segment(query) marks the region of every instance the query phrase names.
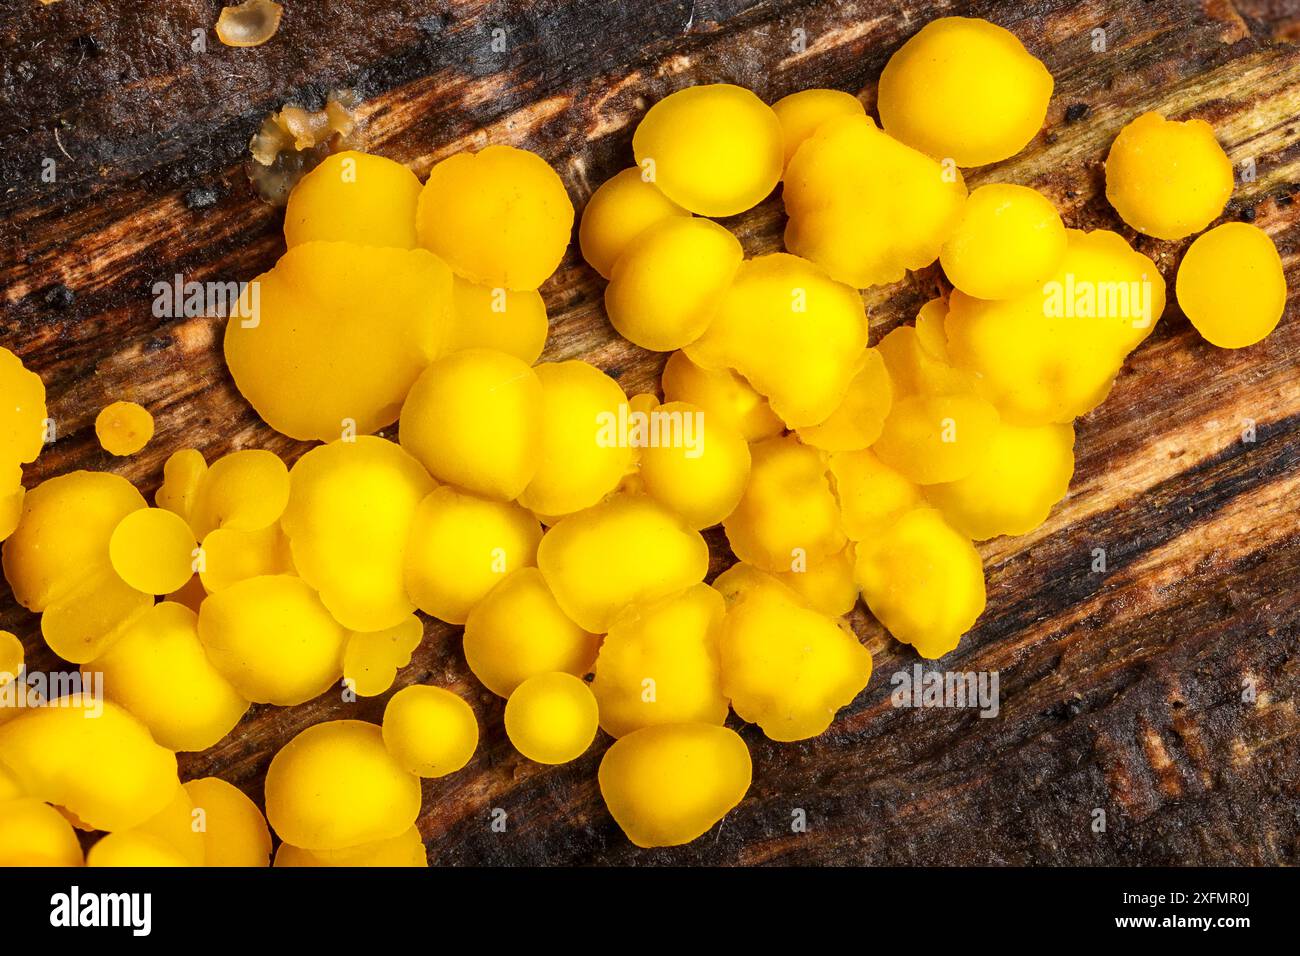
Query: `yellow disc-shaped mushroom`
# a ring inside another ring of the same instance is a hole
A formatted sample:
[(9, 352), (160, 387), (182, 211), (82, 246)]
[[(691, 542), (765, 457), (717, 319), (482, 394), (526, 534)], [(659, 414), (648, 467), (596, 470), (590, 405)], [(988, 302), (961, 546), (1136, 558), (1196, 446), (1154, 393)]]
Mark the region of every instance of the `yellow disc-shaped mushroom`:
[(427, 685), (412, 685), (402, 689), (392, 697), (384, 711), (382, 733), (384, 744), (397, 763), (407, 771), (421, 777), (437, 778), (459, 770), (467, 764), (475, 752), (479, 736), (478, 724), (472, 709), (462, 698), (445, 689)]
[(507, 735), (517, 750), (530, 760), (545, 764), (561, 764), (574, 760), (585, 752), (594, 740), (598, 726), (598, 704), (590, 688), (582, 679), (562, 671), (532, 676), (517, 687), (507, 701), (504, 718)]
[(1271, 333), (1280, 320), (1286, 305), (1287, 287), (1280, 256), (1271, 238), (1258, 227), (1244, 223), (1225, 223), (1197, 238), (1189, 248), (1179, 267), (1176, 282), (1176, 294), (1180, 306), (1201, 335), (1212, 344), (1226, 348), (1239, 348), (1255, 344)]

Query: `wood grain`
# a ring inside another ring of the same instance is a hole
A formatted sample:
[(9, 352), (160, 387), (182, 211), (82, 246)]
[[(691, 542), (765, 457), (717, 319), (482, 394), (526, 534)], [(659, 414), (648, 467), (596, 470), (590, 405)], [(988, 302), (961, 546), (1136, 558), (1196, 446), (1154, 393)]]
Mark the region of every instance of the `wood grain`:
[[(854, 91), (871, 107), (876, 76), (896, 46), (926, 21), (948, 13), (986, 16), (1014, 30), (1057, 77), (1046, 128), (1022, 155), (969, 176), (972, 185), (1004, 179), (1041, 187), (1077, 228), (1118, 228), (1172, 277), (1184, 245), (1133, 237), (1105, 203), (1100, 161), (1119, 126), (1146, 108), (1211, 120), (1235, 163), (1255, 160), (1256, 179), (1239, 184), (1224, 218), (1251, 217), (1278, 241), (1292, 290), (1300, 286), (1300, 10), (1293, 0), (950, 2), (469, 2), (289, 0), (281, 32), (263, 48), (191, 50), (192, 30), (211, 27), (220, 4), (194, 1), (23, 3), (0, 12), (0, 339), (44, 377), (60, 436), (24, 477), (29, 486), (72, 468), (115, 469), (152, 496), (168, 453), (195, 444), (211, 458), (238, 447), (267, 447), (294, 458), (304, 447), (266, 429), (236, 393), (221, 361), (218, 319), (158, 320), (150, 312), (150, 286), (177, 273), (202, 281), (252, 278), (282, 252), (278, 213), (254, 198), (241, 164), (262, 117), (288, 100), (312, 107), (334, 88), (360, 92), (366, 146), (424, 171), (445, 154), (498, 141), (536, 149), (560, 170), (578, 207), (599, 183), (630, 162), (630, 132), (649, 102), (693, 82), (739, 81), (769, 99), (814, 84)], [(746, 800), (709, 834), (685, 848), (641, 852), (627, 843), (602, 806), (594, 776), (606, 738), (575, 764), (545, 769), (518, 758), (501, 732), (501, 705), (467, 674), (457, 630), (430, 621), (423, 646), (398, 681), (448, 685), (474, 703), (485, 734), (467, 770), (427, 785), (421, 824), (434, 862), (455, 864), (666, 863), (1212, 863), (1300, 863), (1300, 520), (1300, 328), (1294, 291), (1280, 329), (1263, 344), (1234, 353), (1204, 345), (1172, 302), (1153, 337), (1131, 358), (1108, 402), (1078, 423), (1078, 471), (1069, 497), (1036, 533), (985, 544), (989, 610), (943, 667), (1000, 672), (1001, 714), (894, 708), (889, 677), (917, 660), (859, 609), (853, 623), (877, 661), (872, 684), (822, 737), (778, 746), (747, 726), (756, 780)], [(656, 388), (663, 359), (618, 339), (602, 316), (600, 281), (572, 251), (544, 291), (553, 322), (546, 358), (585, 357), (618, 376), (629, 393)], [(186, 776), (220, 774), (261, 800), (261, 780), (272, 753), (300, 729), (327, 718), (379, 719), (386, 698), (347, 705), (329, 696), (294, 709), (255, 707), (233, 735), (209, 752), (181, 757)], [(96, 447), (91, 426), (101, 406), (120, 397), (144, 402), (158, 418), (157, 438), (135, 459), (111, 460)], [(910, 317), (943, 281), (934, 268), (865, 294), (874, 337)], [(779, 248), (782, 217), (779, 196), (729, 222), (752, 254)], [(4, 595), (0, 625), (22, 635), (35, 668), (55, 667), (35, 621)], [(710, 532), (715, 572), (730, 562), (721, 533)], [(494, 807), (508, 812), (504, 834), (489, 827)], [(806, 811), (808, 832), (791, 832), (793, 810)], [(215, 190), (215, 205), (197, 206), (194, 189)], [(1092, 571), (1094, 548), (1106, 549), (1107, 572)], [(56, 182), (40, 180), (44, 159), (56, 161)], [(1091, 829), (1096, 809), (1106, 811), (1106, 832)], [(489, 41), (499, 28), (508, 42), (495, 54)]]

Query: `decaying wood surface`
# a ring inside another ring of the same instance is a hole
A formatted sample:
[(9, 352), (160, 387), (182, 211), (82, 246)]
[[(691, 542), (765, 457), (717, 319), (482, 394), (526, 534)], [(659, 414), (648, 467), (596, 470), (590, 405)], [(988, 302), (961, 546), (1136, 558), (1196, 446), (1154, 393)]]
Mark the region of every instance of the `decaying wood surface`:
[[(968, 176), (972, 185), (1005, 178), (1043, 188), (1074, 227), (1123, 229), (1103, 199), (1101, 160), (1118, 127), (1144, 109), (1211, 120), (1239, 170), (1253, 159), (1255, 178), (1240, 183), (1224, 218), (1252, 218), (1278, 241), (1293, 292), (1282, 325), (1266, 343), (1233, 353), (1204, 345), (1173, 304), (1172, 276), (1185, 244), (1136, 239), (1170, 281), (1170, 306), (1153, 337), (1131, 358), (1108, 402), (1078, 423), (1078, 471), (1069, 497), (1035, 534), (985, 544), (989, 609), (943, 668), (1000, 672), (1001, 714), (892, 707), (890, 677), (918, 660), (859, 610), (853, 623), (877, 660), (872, 684), (821, 738), (780, 746), (745, 726), (756, 769), (751, 793), (717, 828), (686, 848), (641, 852), (627, 843), (602, 806), (594, 776), (606, 738), (575, 764), (544, 769), (515, 755), (501, 731), (502, 706), (467, 673), (458, 630), (435, 623), (399, 684), (434, 681), (472, 701), (485, 736), (467, 770), (427, 785), (421, 824), (434, 863), (1300, 863), (1300, 328), (1294, 290), (1300, 287), (1300, 4), (1293, 0), (1045, 0), (1024, 4), (945, 2), (466, 2), (289, 0), (279, 35), (260, 49), (221, 48), (211, 31), (219, 2), (12, 1), (0, 15), (0, 340), (43, 376), (61, 437), (24, 476), (28, 486), (73, 468), (115, 469), (153, 495), (167, 454), (194, 445), (212, 458), (238, 447), (269, 447), (292, 458), (304, 449), (265, 427), (236, 393), (220, 358), (220, 320), (153, 318), (150, 287), (179, 273), (198, 281), (251, 279), (282, 252), (279, 214), (254, 198), (241, 163), (261, 117), (289, 101), (314, 106), (333, 88), (361, 92), (365, 145), (423, 173), (441, 156), (496, 141), (535, 149), (559, 168), (578, 207), (601, 181), (630, 163), (630, 132), (649, 102), (687, 84), (725, 80), (747, 84), (769, 100), (813, 84), (860, 92), (870, 108), (879, 71), (896, 46), (928, 20), (947, 14), (984, 15), (1014, 30), (1057, 77), (1046, 128), (1019, 157)], [(546, 358), (585, 357), (619, 377), (629, 392), (656, 388), (663, 359), (618, 339), (602, 316), (600, 281), (573, 250), (544, 291), (553, 322)], [(305, 726), (339, 716), (379, 720), (386, 698), (345, 705), (332, 695), (295, 709), (256, 706), (232, 736), (207, 753), (181, 757), (184, 775), (221, 774), (261, 801), (261, 778), (274, 751)], [(131, 460), (112, 460), (96, 446), (91, 423), (101, 406), (120, 397), (143, 402), (158, 418), (157, 438)], [(942, 281), (934, 269), (866, 294), (874, 338), (913, 315)], [(779, 248), (782, 217), (779, 196), (729, 222), (752, 254)], [(0, 625), (22, 635), (34, 668), (56, 668), (33, 618), (4, 594)], [(710, 532), (717, 571), (730, 561), (721, 534)], [(495, 808), (507, 812), (504, 834), (491, 828)], [(797, 809), (806, 812), (807, 833), (791, 830)], [(54, 160), (56, 182), (41, 180), (44, 160)], [(194, 30), (205, 30), (206, 52), (193, 51)], [(1106, 549), (1106, 572), (1093, 571), (1097, 548)]]

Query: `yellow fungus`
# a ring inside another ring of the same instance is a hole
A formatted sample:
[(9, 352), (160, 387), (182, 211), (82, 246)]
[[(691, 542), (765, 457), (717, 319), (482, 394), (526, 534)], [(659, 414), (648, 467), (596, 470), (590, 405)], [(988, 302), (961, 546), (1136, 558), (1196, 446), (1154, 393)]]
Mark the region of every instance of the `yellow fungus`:
[(420, 180), (403, 165), (381, 156), (347, 150), (327, 156), (298, 182), (289, 195), (285, 211), (284, 231), (287, 246), (291, 248), (310, 241), (332, 241), (412, 249), (418, 245), (416, 234), (416, 210), (421, 188)]
[(675, 203), (646, 179), (640, 167), (626, 169), (607, 180), (591, 196), (582, 214), (578, 235), (579, 245), (584, 258), (603, 277), (609, 280), (616, 262), (638, 237), (650, 227), (666, 219), (690, 217), (690, 213)]
[(195, 574), (180, 588), (165, 596), (166, 600), (180, 604), (198, 613), (200, 607), (207, 594), (199, 575)]
[(46, 394), (43, 382), (37, 374), (25, 368), (21, 360), (9, 350), (0, 346), (0, 393), (6, 397), (0, 409), (0, 464), (22, 464), (34, 461), (41, 451), (46, 439)]
[(828, 121), (802, 145), (786, 172), (783, 199), (789, 220), (784, 234), (787, 250), (816, 262), (836, 280), (860, 288), (899, 281), (907, 270), (916, 270), (933, 263), (959, 220), (967, 192), (961, 174), (880, 131), (868, 117), (848, 116)]
[(0, 630), (0, 688), (14, 680), (24, 671), (25, 652), (22, 642), (11, 632)]
[(923, 485), (961, 480), (973, 472), (987, 454), (990, 442), (1000, 422), (998, 411), (991, 403), (976, 394), (907, 395), (893, 406), (880, 437), (871, 448), (883, 462), (915, 482)]
[(1287, 284), (1278, 250), (1269, 235), (1254, 225), (1243, 223), (1225, 223), (1207, 232), (1192, 243), (1179, 266), (1176, 282), (1176, 294), (1179, 305), (1200, 334), (1213, 345), (1225, 348), (1241, 348), (1257, 343), (1271, 333), (1281, 319), (1287, 301)]
[(544, 348), (550, 330), (545, 302), (539, 292), (533, 291), (512, 291), (505, 288), (474, 284), (456, 275), (453, 280), (452, 304), (446, 350), (450, 352), (473, 348), (492, 349), (515, 356), (528, 365), (536, 363)]
[(133, 621), (107, 651), (82, 668), (86, 672), (101, 672), (105, 696), (124, 707), (147, 726), (155, 740), (172, 751), (203, 751), (219, 742), (236, 726), (250, 705), (208, 659), (199, 638), (197, 613), (179, 604), (162, 601)]
[[(423, 464), (434, 478), (491, 498), (510, 500), (517, 498), (533, 477), (539, 462), (542, 420), (542, 387), (537, 374), (515, 355), (484, 349), (470, 349), (451, 354), (430, 365), (413, 386), (401, 411), (400, 445)], [(589, 428), (594, 435), (594, 422), (588, 422)]]
[(731, 729), (708, 724), (675, 724), (642, 728), (619, 739), (606, 753), (599, 768), (599, 787), (611, 815), (632, 842), (641, 847), (677, 846), (689, 842), (704, 834), (742, 800), (752, 781), (752, 761), (744, 741)]
[(202, 472), (192, 496), (190, 519), (197, 536), (204, 539), (213, 529), (221, 528), (242, 531), (255, 531), (265, 528), (279, 520), (288, 502), (290, 486), (288, 469), (278, 456), (267, 450), (247, 449), (231, 453), (219, 459)]
[[(967, 394), (975, 390), (978, 384), (975, 376), (969, 371), (952, 367), (946, 356), (946, 338), (940, 342), (937, 337), (942, 333), (946, 313), (938, 319), (930, 318), (924, 333), (919, 318), (917, 326), (898, 326), (886, 334), (877, 347), (890, 377), (893, 400), (898, 401), (909, 396)], [(932, 327), (937, 322), (939, 329)]]
[(918, 311), (914, 327), (917, 340), (923, 351), (932, 358), (945, 363), (950, 362), (944, 325), (948, 311), (948, 302), (942, 298), (936, 298), (929, 301)]
[(69, 810), (90, 828), (110, 831), (132, 829), (159, 813), (171, 802), (178, 787), (176, 756), (153, 741), (146, 727), (119, 705), (85, 696), (50, 701), (47, 706), (28, 709), (19, 716), (0, 725), (0, 762), (13, 774), (26, 794)]
[(202, 543), (202, 563), (199, 574), (204, 593), (215, 593), (249, 578), (268, 575), (295, 573), (289, 541), (278, 522), (257, 530), (237, 530), (230, 528), (218, 528), (208, 533)]
[(913, 645), (922, 658), (937, 659), (952, 650), (984, 610), (986, 597), (981, 559), (969, 539), (949, 526), (937, 510), (923, 507), (912, 510), (875, 536), (858, 544), (855, 573), (868, 608), (896, 639)]
[(216, 35), (222, 44), (232, 47), (253, 47), (261, 45), (271, 39), (277, 31), (283, 12), (283, 6), (270, 0), (244, 0), (238, 4), (222, 7), (215, 29)]
[(377, 632), (349, 632), (343, 659), (343, 675), (358, 696), (367, 697), (377, 696), (387, 691), (395, 680), (397, 670), (409, 664), (413, 653), (423, 639), (423, 624), (417, 616), (411, 615), (395, 626)]
[(419, 462), (397, 444), (374, 436), (363, 436), (353, 441), (338, 441), (314, 448), (297, 461), (290, 474), (291, 490), (281, 524), (291, 543), (293, 562), (300, 576), (320, 593), (320, 599), (340, 623), (349, 630), (374, 631), (397, 625), (416, 608), (404, 588), (404, 554), (418, 504), (434, 489), (434, 483)]
[(208, 469), (207, 461), (198, 449), (188, 448), (173, 453), (164, 464), (163, 481), (155, 495), (155, 506), (175, 512), (189, 523), (197, 492)]
[(1029, 533), (1045, 521), (1052, 507), (1066, 495), (1074, 466), (1074, 430), (1071, 424), (1052, 424), (1037, 426), (1018, 426), (1004, 422), (992, 434), (985, 454), (975, 470), (962, 479), (949, 483), (928, 485), (924, 490), (925, 496), (954, 528), (977, 541), (1001, 535), (1020, 535)]
[(63, 659), (75, 664), (82, 664), (97, 658), (109, 648), (131, 624), (153, 606), (153, 596), (139, 591), (122, 581), (111, 568), (88, 571), (74, 588), (45, 608), (41, 618), (41, 632), (48, 646)]
[(784, 424), (772, 410), (767, 400), (735, 372), (726, 368), (706, 369), (694, 364), (685, 352), (677, 351), (670, 356), (664, 368), (662, 382), (665, 403), (682, 402), (692, 404), (704, 410), (709, 420), (722, 420), (733, 426), (746, 441), (752, 442), (779, 434), (784, 430)]
[(1066, 252), (1067, 236), (1065, 227), (1051, 201), (1034, 189), (1018, 185), (997, 183), (980, 187), (970, 194), (956, 227), (941, 249), (940, 260), (945, 274), (953, 284), (967, 294), (982, 299), (1005, 299), (1038, 289), (1054, 275)]
[(56, 809), (38, 800), (30, 798), (0, 799), (0, 867), (80, 867), (85, 863), (79, 842), (72, 826)]
[(252, 702), (294, 706), (320, 695), (342, 677), (343, 654), (348, 632), (338, 624), (307, 582), (291, 576), (275, 575), (247, 579), (208, 597), (202, 604), (198, 618), (199, 637), (212, 664), (243, 697)]
[(561, 764), (574, 760), (585, 752), (594, 740), (598, 726), (598, 704), (587, 683), (581, 679), (561, 671), (533, 676), (521, 683), (511, 694), (506, 705), (504, 717), (505, 729), (511, 742), (519, 752), (529, 759), (542, 764)]
[(520, 504), (540, 515), (559, 517), (592, 506), (614, 490), (633, 465), (634, 450), (619, 432), (619, 425), (626, 413), (627, 398), (617, 382), (599, 369), (581, 360), (539, 364), (535, 370), (542, 389), (540, 408), (540, 445), (537, 469), (518, 499)]
[(562, 611), (538, 568), (520, 568), (497, 584), (470, 612), (464, 631), (464, 652), (471, 671), (493, 694), (507, 698), (521, 682), (538, 674), (559, 671), (581, 676), (588, 672), (596, 658), (601, 641), (599, 636), (583, 630)]
[(154, 435), (154, 421), (152, 415), (143, 407), (133, 402), (119, 401), (106, 406), (98, 415), (95, 422), (96, 435), (104, 450), (117, 457), (134, 455), (146, 446)]
[(494, 144), (477, 153), (460, 152), (434, 165), (419, 197), (417, 227), (420, 243), (444, 259), (456, 273), (475, 283), (518, 290), (536, 290), (558, 266), (567, 248), (575, 214), (561, 178), (544, 159), (532, 152)]
[(1232, 164), (1217, 141), (1212, 127), (1203, 120), (1171, 121), (1156, 112), (1146, 112), (1128, 123), (1117, 136), (1106, 159), (1106, 197), (1125, 223), (1144, 234), (1167, 240), (1177, 240), (1202, 230), (1221, 214), (1235, 186)]
[(107, 834), (93, 845), (86, 857), (86, 866), (91, 867), (122, 868), (147, 868), (186, 867), (192, 865), (182, 852), (154, 834), (132, 830)]
[(826, 420), (797, 430), (800, 440), (817, 448), (828, 451), (846, 451), (869, 447), (878, 439), (893, 402), (893, 389), (888, 368), (879, 350), (870, 348), (863, 351), (860, 357), (858, 370), (851, 380), (842, 401)]
[(754, 206), (769, 195), (781, 177), (784, 153), (782, 126), (775, 112), (751, 91), (731, 84), (708, 84), (681, 89), (654, 104), (635, 129), (632, 144), (638, 167), (669, 199), (696, 214), (714, 217), (733, 216)]
[(744, 261), (707, 332), (684, 350), (692, 362), (706, 369), (729, 368), (739, 373), (760, 393), (767, 397), (773, 410), (789, 427), (797, 428), (821, 423), (840, 406), (867, 342), (867, 325), (861, 296), (853, 289), (830, 278), (820, 267), (797, 256), (779, 253)]
[(683, 402), (669, 402), (657, 407), (650, 422), (666, 422), (662, 427), (651, 424), (649, 445), (640, 449), (640, 477), (646, 493), (699, 530), (715, 525), (732, 513), (744, 493), (750, 472), (750, 449), (744, 438), (724, 419), (711, 417), (703, 410)]
[[(196, 827), (194, 808), (188, 792), (181, 786), (176, 786), (170, 801), (156, 814), (130, 830), (116, 831), (119, 836), (145, 835), (156, 839), (164, 845), (181, 856), (187, 866), (205, 866), (206, 847), (203, 835)], [(88, 860), (89, 865), (111, 865)], [(136, 865), (123, 863), (119, 865)]]
[(0, 465), (0, 541), (6, 540), (18, 526), (21, 520), (26, 492), (21, 483), (21, 466), (16, 465), (8, 466)]
[(726, 606), (717, 591), (702, 583), (667, 598), (632, 606), (616, 618), (600, 649), (591, 689), (599, 705), (600, 727), (616, 738), (643, 727), (660, 724), (697, 723), (722, 724), (728, 713), (728, 702), (721, 690), (718, 644)]
[(605, 633), (619, 612), (631, 604), (664, 597), (702, 580), (708, 568), (708, 546), (698, 532), (649, 498), (618, 495), (594, 507), (560, 520), (544, 537), (538, 549), (538, 566), (562, 611), (581, 627), (592, 633)]
[(240, 790), (223, 780), (212, 776), (186, 782), (183, 787), (194, 809), (195, 826), (202, 835), (205, 849), (205, 867), (267, 867), (270, 861), (271, 839), (265, 818), (255, 804)]
[(753, 460), (749, 482), (739, 504), (724, 522), (727, 539), (738, 558), (765, 570), (787, 571), (801, 562), (813, 562), (840, 551), (846, 543), (836, 502), (829, 484), (824, 457), (818, 450), (789, 437), (768, 439), (751, 446)]
[(385, 747), (380, 726), (360, 721), (344, 720), (317, 724), (296, 735), (272, 760), (265, 780), (266, 816), (271, 827), (284, 842), (310, 850), (333, 851), (396, 837), (415, 825), (422, 799), (419, 778), (403, 769)]
[(476, 749), (479, 736), (478, 724), (472, 709), (462, 698), (445, 689), (428, 685), (411, 685), (400, 690), (391, 698), (384, 711), (382, 730), (383, 742), (395, 761), (405, 770), (420, 777), (437, 778), (458, 771), (468, 763)]
[(865, 116), (865, 108), (857, 98), (841, 90), (812, 88), (792, 93), (775, 102), (772, 107), (781, 124), (784, 149), (784, 162), (787, 167), (798, 148), (823, 125), (830, 120), (842, 116)]
[(880, 76), (877, 104), (884, 129), (905, 143), (937, 159), (950, 159), (961, 167), (976, 167), (1006, 159), (1023, 149), (1043, 125), (1054, 82), (1047, 68), (1027, 51), (1016, 35), (990, 22), (977, 18), (943, 17), (927, 24), (892, 55)]
[(294, 439), (330, 441), (348, 433), (369, 434), (395, 421), (409, 389), (423, 369), (445, 349), (451, 299), (451, 273), (446, 264), (423, 249), (408, 250), (334, 242), (308, 242), (289, 249), (272, 270), (255, 278), (245, 291), (225, 333), (225, 360), (239, 390), (268, 425)]
[(406, 593), (420, 610), (449, 623), (464, 624), (471, 610), (504, 576), (519, 568), (535, 564), (537, 546), (542, 537), (542, 530), (534, 515), (516, 504), (485, 499), (445, 486), (433, 490), (420, 504), (413, 518), (405, 560)]
[(338, 850), (306, 850), (283, 842), (276, 853), (274, 866), (279, 867), (376, 867), (426, 868), (428, 864), (427, 853), (418, 829), (413, 826), (396, 837)]
[(872, 672), (872, 657), (845, 622), (814, 610), (800, 595), (767, 573), (740, 563), (715, 579), (714, 585), (727, 600), (727, 612), (720, 641), (722, 688), (740, 718), (758, 724), (769, 738), (780, 741), (794, 741), (816, 736), (828, 728), (839, 708), (848, 705), (866, 685)]
[(161, 508), (142, 508), (127, 514), (114, 530), (109, 543), (109, 557), (113, 568), (128, 585), (147, 594), (160, 595), (169, 593), (183, 586), (194, 573), (192, 565), (197, 544), (189, 525), (179, 515)]
[(626, 339), (648, 350), (669, 351), (680, 348), (699, 338), (711, 322), (745, 255), (739, 241), (726, 229), (704, 218), (668, 217), (639, 234), (614, 265), (604, 297), (606, 311), (612, 325)]
[(775, 573), (774, 577), (801, 596), (811, 607), (830, 617), (838, 617), (848, 614), (856, 604), (859, 592), (854, 576), (854, 560), (853, 545), (849, 544), (839, 552), (810, 562), (805, 568)]

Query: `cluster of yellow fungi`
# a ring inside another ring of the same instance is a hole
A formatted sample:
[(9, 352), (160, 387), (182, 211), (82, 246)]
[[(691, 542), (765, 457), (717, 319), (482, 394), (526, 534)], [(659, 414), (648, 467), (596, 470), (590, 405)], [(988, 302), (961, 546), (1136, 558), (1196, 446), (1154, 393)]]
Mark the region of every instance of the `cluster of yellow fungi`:
[[(678, 845), (701, 836), (746, 795), (753, 766), (730, 714), (778, 742), (820, 735), (869, 683), (873, 660), (845, 619), (860, 598), (887, 630), (931, 660), (952, 651), (986, 606), (978, 541), (1033, 532), (1067, 492), (1073, 469), (1074, 419), (1097, 406), (1165, 309), (1166, 285), (1152, 260), (1115, 232), (1068, 229), (1048, 197), (1028, 186), (994, 182), (969, 191), (962, 172), (1014, 156), (1044, 125), (1053, 78), (1010, 32), (981, 20), (945, 18), (925, 26), (892, 57), (879, 83), (879, 124), (846, 92), (805, 89), (770, 106), (737, 85), (695, 85), (653, 105), (631, 138), (636, 163), (594, 191), (576, 230), (582, 255), (603, 278), (610, 323), (633, 344), (668, 355), (660, 394), (626, 395), (614, 377), (586, 360), (541, 361), (548, 321), (540, 288), (565, 257), (576, 217), (563, 181), (539, 155), (501, 144), (443, 158), (425, 179), (383, 156), (339, 151), (301, 180), (286, 203), (285, 252), (226, 326), (225, 357), (239, 391), (274, 430), (316, 444), (289, 467), (273, 452), (244, 448), (211, 461), (192, 447), (171, 455), (152, 506), (121, 476), (81, 471), (47, 479), (24, 496), (20, 473), (45, 442), (44, 386), (10, 352), (0, 349), (0, 533), (5, 577), (56, 655), (103, 679), (106, 701), (0, 711), (0, 864), (266, 865), (272, 857), (281, 866), (427, 865), (419, 830), (422, 782), (466, 767), (480, 739), (474, 709), (448, 689), (412, 684), (390, 697), (380, 725), (345, 719), (308, 727), (275, 755), (265, 779), (265, 818), (245, 794), (216, 779), (179, 782), (175, 752), (206, 750), (229, 735), (253, 703), (295, 706), (332, 690), (369, 698), (389, 692), (424, 636), (420, 613), (463, 627), (468, 668), (504, 705), (504, 732), (525, 759), (552, 766), (587, 754), (600, 730), (615, 740), (599, 762), (599, 786), (613, 819), (639, 847)], [(1233, 187), (1232, 167), (1208, 124), (1145, 114), (1119, 132), (1106, 163), (1107, 195), (1126, 224), (1155, 239), (1183, 239), (1219, 218)], [(1210, 342), (1235, 349), (1258, 341), (1278, 323), (1287, 294), (1277, 250), (1262, 229), (1234, 221), (1205, 232), (1185, 254), (1175, 288), (1185, 313)], [(938, 262), (953, 289), (871, 344), (861, 291)], [(734, 234), (710, 218), (741, 214), (767, 197), (782, 182), (788, 251), (748, 258)], [(137, 452), (153, 428), (139, 406), (110, 405), (95, 427), (113, 455)], [(710, 582), (705, 529), (719, 524), (738, 562)], [(0, 633), (0, 671), (21, 670), (22, 644)], [(105, 832), (86, 857), (74, 829)]]

